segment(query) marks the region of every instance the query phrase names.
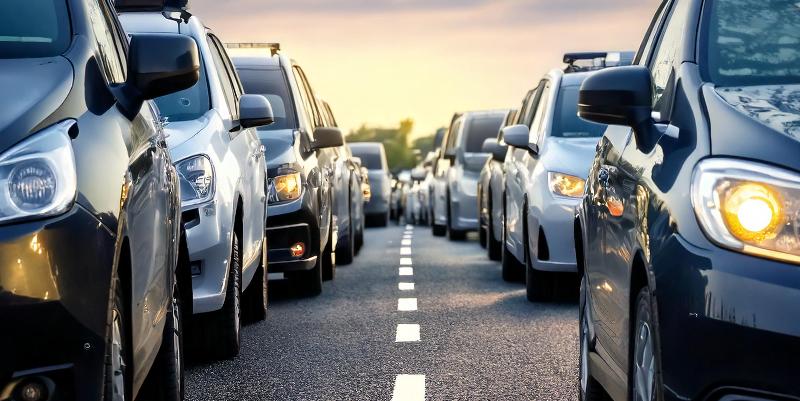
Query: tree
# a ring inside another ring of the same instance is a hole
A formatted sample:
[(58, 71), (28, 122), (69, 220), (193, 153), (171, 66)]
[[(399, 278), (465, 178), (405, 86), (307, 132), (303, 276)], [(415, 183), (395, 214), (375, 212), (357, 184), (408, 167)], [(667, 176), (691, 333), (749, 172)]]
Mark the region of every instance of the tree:
[(398, 127), (392, 128), (386, 128), (368, 127), (364, 124), (355, 131), (351, 131), (347, 137), (348, 142), (378, 142), (383, 143), (385, 149), (390, 170), (396, 172), (403, 169), (409, 169), (416, 165), (416, 159), (412, 150), (409, 146), (409, 138), (414, 126), (413, 119), (405, 119), (400, 122)]

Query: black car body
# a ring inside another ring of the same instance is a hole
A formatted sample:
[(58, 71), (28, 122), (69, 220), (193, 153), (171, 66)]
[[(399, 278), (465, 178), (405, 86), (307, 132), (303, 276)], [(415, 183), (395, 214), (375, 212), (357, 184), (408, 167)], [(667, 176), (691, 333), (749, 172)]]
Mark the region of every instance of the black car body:
[(590, 121), (612, 124), (601, 139), (575, 223), (579, 270), (582, 276), (581, 309), (581, 383), (583, 400), (595, 400), (605, 392), (616, 400), (796, 400), (800, 395), (797, 358), (800, 353), (800, 324), (796, 311), (800, 298), (800, 267), (798, 195), (800, 180), (800, 55), (800, 9), (794, 0), (679, 0), (662, 2), (637, 57), (636, 65), (600, 71), (582, 83), (578, 113)]
[(335, 267), (334, 251), (337, 236), (333, 220), (333, 157), (328, 154), (332, 148), (343, 145), (341, 133), (337, 129), (325, 127), (314, 96), (301, 68), (287, 56), (278, 53), (271, 55), (267, 52), (262, 56), (234, 56), (233, 59), (246, 93), (262, 94), (267, 97), (273, 108), (275, 123), (259, 129), (259, 136), (265, 148), (269, 186), (269, 195), (267, 228), (269, 273), (280, 273), (292, 280), (301, 281), (308, 294), (315, 295), (321, 292), (323, 279), (332, 279)]
[[(483, 152), (490, 154), (481, 170), (478, 182), (478, 205), (480, 230), (479, 228), (480, 244), (487, 249), (488, 257), (492, 260), (500, 260), (501, 256), (503, 236), (502, 227), (504, 219), (504, 210), (503, 205), (504, 199), (505, 179), (504, 162), (508, 152), (508, 148), (503, 139), (502, 128), (517, 124), (519, 110), (513, 110), (507, 114), (506, 119), (498, 133), (497, 138), (488, 138), (483, 145)], [(524, 100), (524, 104), (534, 91), (529, 91)]]
[[(177, 285), (188, 288), (188, 302), (191, 306), (191, 280), (187, 266), (175, 273), (181, 249), (180, 205), (177, 177), (164, 141), (159, 114), (149, 99), (192, 86), (198, 79), (199, 62), (195, 43), (174, 35), (132, 36), (129, 44), (108, 0), (57, 0), (50, 2), (15, 1), (0, 4), (0, 87), (0, 179), (7, 189), (0, 198), (0, 335), (0, 396), (19, 400), (21, 391), (48, 399), (109, 400), (116, 391), (131, 399), (139, 393), (152, 367), (151, 383), (175, 397), (182, 396), (182, 365), (180, 355), (180, 308)], [(164, 369), (179, 373), (171, 378)]]

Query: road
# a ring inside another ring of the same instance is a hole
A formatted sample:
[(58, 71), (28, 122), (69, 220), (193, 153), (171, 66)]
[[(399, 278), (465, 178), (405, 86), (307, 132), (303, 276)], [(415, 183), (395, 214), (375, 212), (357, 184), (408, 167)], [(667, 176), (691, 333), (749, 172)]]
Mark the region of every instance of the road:
[[(241, 355), (234, 360), (192, 363), (187, 372), (187, 400), (418, 400), (423, 392), (426, 400), (577, 400), (577, 303), (533, 304), (526, 301), (523, 284), (502, 282), (499, 263), (489, 261), (473, 237), (462, 243), (432, 236), (429, 228), (415, 227), (408, 236), (406, 226), (367, 229), (365, 246), (352, 265), (339, 267), (334, 281), (325, 283), (322, 296), (301, 299), (284, 281), (270, 281), (269, 317), (266, 321), (244, 327)], [(399, 276), (401, 257), (411, 259), (411, 276)], [(400, 283), (414, 283), (414, 290), (399, 290)], [(415, 342), (413, 325), (419, 325), (419, 339)], [(401, 255), (401, 248), (410, 248), (411, 255)], [(401, 244), (405, 234), (410, 243)], [(410, 329), (406, 339), (404, 328)]]

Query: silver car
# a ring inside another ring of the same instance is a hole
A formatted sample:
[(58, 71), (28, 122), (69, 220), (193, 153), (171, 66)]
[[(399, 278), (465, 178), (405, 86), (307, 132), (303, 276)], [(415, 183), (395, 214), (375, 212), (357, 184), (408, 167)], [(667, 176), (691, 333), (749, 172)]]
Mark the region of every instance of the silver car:
[(192, 272), (193, 314), (203, 314), (200, 330), (195, 331), (214, 347), (207, 349), (214, 357), (227, 358), (239, 354), (242, 301), (243, 292), (249, 287), (247, 294), (248, 310), (255, 318), (262, 319), (266, 316), (266, 253), (265, 228), (267, 200), (265, 195), (266, 179), (264, 152), (254, 127), (273, 121), (272, 111), (266, 98), (260, 95), (244, 95), (238, 78), (220, 40), (196, 17), (184, 11), (176, 12), (147, 11), (143, 12), (122, 12), (120, 19), (126, 31), (133, 33), (168, 32), (189, 36), (196, 42), (200, 53), (201, 69), (199, 82), (191, 88), (155, 100), (165, 118), (165, 131), (170, 152), (180, 177), (182, 218), (186, 233)]
[(447, 189), (443, 200), (440, 193), (436, 200), (437, 205), (444, 202), (447, 232), (450, 240), (464, 240), (468, 231), (475, 231), (479, 229), (477, 189), (480, 171), (488, 155), (482, 151), (483, 144), (485, 140), (496, 136), (509, 111), (505, 110), (489, 111), (467, 112), (456, 119), (445, 141), (443, 150), (444, 158), (450, 161), (451, 167), (447, 169), (445, 180)]
[(391, 193), (391, 179), (388, 169), (388, 164), (383, 144), (379, 143), (351, 143), (348, 145), (353, 155), (361, 159), (362, 165), (367, 168), (371, 195), (369, 200), (364, 206), (364, 211), (367, 221), (374, 220), (375, 224), (379, 226), (387, 226), (389, 218)]

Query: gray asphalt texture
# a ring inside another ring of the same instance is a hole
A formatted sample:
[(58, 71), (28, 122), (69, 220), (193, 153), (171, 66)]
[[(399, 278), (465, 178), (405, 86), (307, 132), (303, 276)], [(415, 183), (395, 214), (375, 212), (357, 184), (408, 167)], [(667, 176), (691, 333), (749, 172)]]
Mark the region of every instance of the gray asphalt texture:
[[(241, 355), (233, 360), (194, 362), (187, 367), (186, 400), (391, 400), (396, 374), (425, 374), (427, 400), (577, 400), (578, 329), (576, 300), (538, 304), (527, 302), (523, 283), (505, 283), (500, 276), (500, 263), (489, 261), (473, 235), (468, 241), (456, 242), (432, 236), (429, 227), (415, 227), (412, 242), (414, 277), (398, 277), (400, 243), (405, 226), (391, 225), (387, 228), (367, 228), (364, 247), (352, 265), (338, 267), (334, 281), (324, 283), (323, 295), (303, 299), (287, 282), (271, 281), (268, 320), (243, 327)], [(397, 323), (416, 323), (421, 325), (421, 341), (416, 343), (394, 343)], [(405, 312), (396, 311), (399, 297), (417, 297), (419, 310)], [(398, 291), (399, 281), (414, 281), (415, 291)]]

